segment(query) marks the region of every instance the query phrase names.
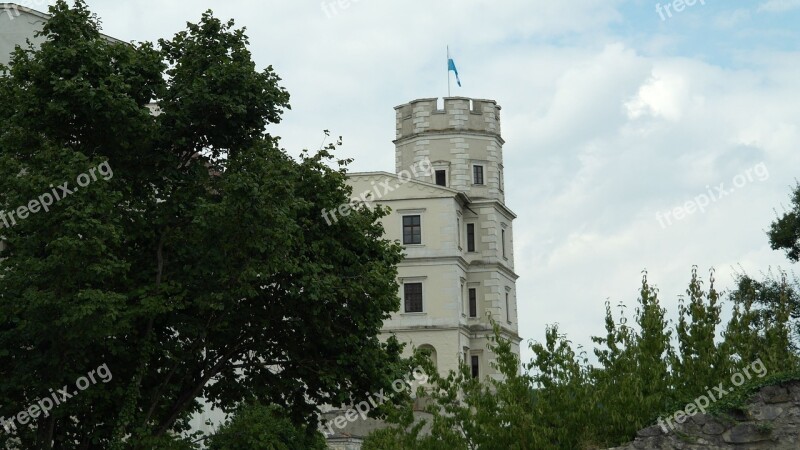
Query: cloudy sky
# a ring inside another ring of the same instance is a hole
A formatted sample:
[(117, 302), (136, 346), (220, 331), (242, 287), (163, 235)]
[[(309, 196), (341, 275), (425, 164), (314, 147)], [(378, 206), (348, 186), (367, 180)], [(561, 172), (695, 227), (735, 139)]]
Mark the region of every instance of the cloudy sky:
[[(790, 189), (800, 174), (800, 0), (700, 0), (683, 8), (653, 0), (402, 0), (158, 0), (87, 0), (90, 7), (100, 16), (106, 33), (129, 42), (170, 37), (208, 9), (247, 28), (255, 61), (261, 66), (273, 65), (292, 96), (292, 108), (271, 132), (283, 137), (283, 146), (295, 156), (302, 148), (319, 148), (324, 128), (345, 138), (341, 156), (354, 158), (353, 171), (394, 170), (394, 106), (418, 98), (447, 95), (445, 48), (448, 43), (464, 83), (452, 95), (496, 99), (503, 108), (507, 204), (519, 216), (514, 226), (521, 336), (525, 339), (541, 340), (546, 324), (558, 323), (574, 342), (588, 345), (590, 336), (603, 333), (604, 301), (634, 305), (643, 269), (659, 288), (662, 301), (674, 313), (678, 296), (685, 291), (693, 264), (707, 277), (707, 270), (715, 267), (719, 286), (729, 287), (735, 270), (756, 274), (771, 267), (791, 268), (781, 253), (770, 250), (764, 230), (788, 202)], [(46, 0), (20, 1), (23, 5), (42, 10)]]

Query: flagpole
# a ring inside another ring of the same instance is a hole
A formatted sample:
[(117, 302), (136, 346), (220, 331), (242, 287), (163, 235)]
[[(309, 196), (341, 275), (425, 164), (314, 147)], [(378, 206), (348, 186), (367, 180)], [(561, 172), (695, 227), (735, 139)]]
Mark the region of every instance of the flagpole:
[(449, 59), (450, 61), (449, 54), (449, 45), (447, 45), (447, 72), (448, 92), (448, 97), (452, 96), (451, 95), (450, 79), (449, 72), (450, 72), (449, 65)]

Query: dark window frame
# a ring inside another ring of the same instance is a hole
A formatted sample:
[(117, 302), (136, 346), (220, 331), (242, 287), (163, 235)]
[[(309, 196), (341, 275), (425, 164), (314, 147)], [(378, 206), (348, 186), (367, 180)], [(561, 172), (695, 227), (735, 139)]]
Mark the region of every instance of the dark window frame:
[(471, 374), (473, 378), (478, 378), (480, 375), (480, 360), (479, 355), (471, 355)]
[[(436, 185), (447, 187), (447, 171), (442, 169), (443, 170), (435, 170), (434, 173), (434, 181)], [(441, 184), (440, 181), (440, 174), (441, 176)]]
[(421, 244), (421, 215), (404, 215), (402, 218), (403, 245), (417, 245)]
[(475, 223), (467, 223), (467, 252), (476, 252), (475, 239)]
[(476, 164), (477, 165), (473, 165), (473, 184), (478, 185), (485, 185), (484, 174), (484, 166)]
[(468, 288), (469, 313), (469, 318), (477, 318), (477, 288)]
[[(403, 283), (404, 295), (404, 311), (407, 313), (419, 313), (424, 312), (423, 297), (423, 288), (421, 282)], [(409, 288), (413, 286), (410, 290)]]

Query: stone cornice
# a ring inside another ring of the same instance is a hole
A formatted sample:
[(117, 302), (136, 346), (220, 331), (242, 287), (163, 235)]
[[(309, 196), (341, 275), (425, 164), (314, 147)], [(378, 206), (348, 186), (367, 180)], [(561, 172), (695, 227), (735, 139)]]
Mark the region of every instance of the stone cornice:
[[(380, 334), (392, 334), (400, 332), (438, 331), (458, 331), (468, 335), (473, 338), (481, 337), (484, 335), (493, 335), (493, 330), (489, 324), (485, 324), (481, 327), (474, 325), (465, 325), (461, 324), (456, 326), (429, 326), (425, 325), (415, 326), (393, 327), (383, 327)], [(518, 333), (500, 325), (501, 336), (511, 340), (518, 345), (522, 340)]]
[(477, 206), (484, 205), (493, 205), (498, 207), (505, 214), (512, 220), (516, 219), (517, 215), (503, 203), (498, 200), (494, 199), (475, 199), (469, 204)]
[(505, 144), (506, 141), (498, 134), (484, 131), (447, 129), (449, 130), (427, 130), (422, 132), (411, 134), (392, 141), (396, 145), (404, 144), (419, 139), (423, 139), (429, 136), (446, 137), (451, 134), (454, 138), (466, 136), (464, 135), (471, 136), (490, 137), (496, 139), (501, 146)]
[(423, 257), (405, 257), (398, 265), (398, 267), (419, 267), (421, 262), (424, 265), (458, 264), (465, 272), (469, 272), (473, 269), (492, 270), (496, 270), (503, 273), (511, 279), (515, 281), (520, 277), (514, 271), (502, 264), (491, 262), (483, 262), (483, 260), (477, 260), (470, 263), (460, 254), (455, 256)]

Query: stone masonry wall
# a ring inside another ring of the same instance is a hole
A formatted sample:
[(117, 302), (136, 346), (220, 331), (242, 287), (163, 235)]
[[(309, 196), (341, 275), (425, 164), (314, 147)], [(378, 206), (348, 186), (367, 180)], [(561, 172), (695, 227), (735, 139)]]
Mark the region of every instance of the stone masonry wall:
[(665, 434), (661, 427), (656, 425), (641, 430), (634, 442), (610, 450), (751, 450), (771, 449), (776, 450), (800, 450), (800, 380), (789, 383), (765, 387), (751, 397), (743, 411), (732, 411), (727, 415), (714, 416), (707, 414), (698, 414), (677, 425), (675, 430)]

